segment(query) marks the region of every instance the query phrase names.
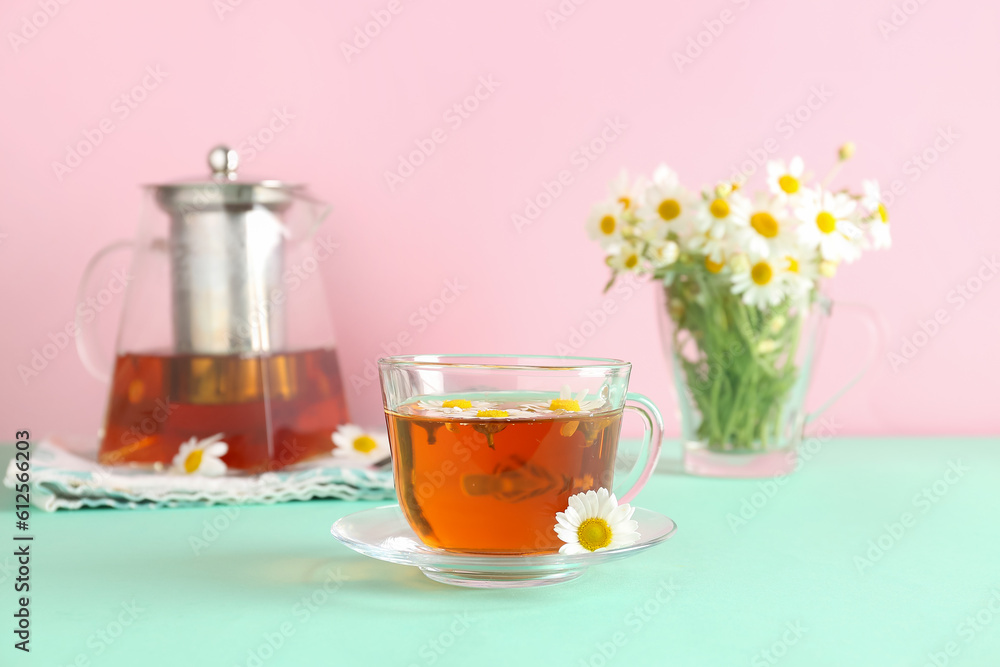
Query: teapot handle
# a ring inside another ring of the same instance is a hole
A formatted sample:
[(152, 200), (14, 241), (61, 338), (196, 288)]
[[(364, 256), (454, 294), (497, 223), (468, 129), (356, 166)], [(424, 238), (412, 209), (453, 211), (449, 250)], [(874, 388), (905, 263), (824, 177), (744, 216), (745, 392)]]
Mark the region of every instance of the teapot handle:
[[(88, 322), (82, 320), (81, 309), (77, 308), (75, 315), (75, 324), (77, 334), (75, 338), (77, 353), (83, 365), (90, 374), (97, 379), (106, 382), (111, 381), (111, 373), (106, 362), (102, 361), (103, 356), (99, 351), (95, 325), (97, 318), (95, 317)], [(77, 289), (77, 303), (84, 303), (89, 293), (94, 272), (98, 265), (110, 255), (124, 249), (133, 249), (135, 244), (131, 241), (122, 240), (110, 244), (100, 249), (90, 260), (86, 266)]]

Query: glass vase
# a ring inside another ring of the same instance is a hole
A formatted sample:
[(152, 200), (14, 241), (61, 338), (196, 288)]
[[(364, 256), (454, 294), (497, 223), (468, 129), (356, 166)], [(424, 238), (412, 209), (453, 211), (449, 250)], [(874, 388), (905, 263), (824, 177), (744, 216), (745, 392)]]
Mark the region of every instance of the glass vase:
[(659, 317), (664, 349), (670, 358), (680, 412), (684, 471), (690, 474), (721, 477), (758, 478), (780, 476), (792, 472), (799, 462), (797, 453), (807, 425), (859, 381), (878, 354), (878, 329), (872, 311), (850, 303), (837, 306), (856, 309), (866, 322), (871, 343), (861, 371), (813, 413), (806, 412), (805, 401), (833, 303), (818, 291), (765, 308), (748, 305), (732, 292), (727, 280), (674, 283), (660, 289)]

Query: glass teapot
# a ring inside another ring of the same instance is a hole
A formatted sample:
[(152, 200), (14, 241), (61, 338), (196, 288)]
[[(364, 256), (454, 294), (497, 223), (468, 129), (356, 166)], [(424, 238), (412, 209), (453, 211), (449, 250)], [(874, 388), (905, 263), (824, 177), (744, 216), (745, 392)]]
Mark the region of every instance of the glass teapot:
[(222, 459), (227, 468), (253, 473), (274, 470), (332, 450), (332, 432), (349, 418), (319, 268), (337, 246), (315, 236), (329, 206), (310, 197), (303, 188), (274, 181), (244, 181), (237, 179), (238, 154), (222, 145), (209, 152), (210, 179), (146, 186), (146, 206), (135, 241), (108, 245), (91, 260), (80, 284), (81, 295), (89, 294), (97, 266), (113, 251), (126, 247), (134, 250), (110, 377), (101, 358), (94, 323), (78, 318), (77, 350), (86, 368), (97, 377), (110, 380), (110, 393), (98, 456), (100, 464), (148, 466), (158, 470), (173, 463), (184, 443), (222, 441), (229, 447)]

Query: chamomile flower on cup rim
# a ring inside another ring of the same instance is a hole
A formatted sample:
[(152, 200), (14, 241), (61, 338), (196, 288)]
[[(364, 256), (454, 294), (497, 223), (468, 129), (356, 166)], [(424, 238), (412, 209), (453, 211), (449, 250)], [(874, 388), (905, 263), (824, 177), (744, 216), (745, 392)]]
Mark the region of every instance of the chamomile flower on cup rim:
[(172, 461), (171, 471), (179, 474), (215, 477), (225, 475), (228, 466), (220, 459), (228, 453), (228, 444), (222, 441), (224, 433), (218, 433), (207, 438), (201, 439), (194, 437), (183, 443)]
[(388, 457), (390, 450), (388, 438), (383, 434), (367, 430), (357, 425), (351, 424), (343, 424), (330, 436), (335, 446), (332, 452), (333, 458), (340, 462), (348, 462), (353, 464), (372, 465)]
[(566, 510), (557, 513), (554, 529), (558, 536), (565, 544), (560, 547), (559, 553), (570, 555), (584, 554), (607, 549), (613, 549), (630, 546), (639, 541), (638, 523), (631, 518), (635, 509), (628, 504), (619, 504), (615, 495), (606, 488), (602, 487), (595, 491), (591, 490), (570, 496)]

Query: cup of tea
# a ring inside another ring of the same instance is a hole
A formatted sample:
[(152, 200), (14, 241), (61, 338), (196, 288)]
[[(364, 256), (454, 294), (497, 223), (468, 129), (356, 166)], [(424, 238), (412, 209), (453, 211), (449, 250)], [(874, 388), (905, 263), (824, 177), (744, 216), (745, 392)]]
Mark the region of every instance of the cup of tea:
[[(648, 398), (627, 391), (631, 363), (613, 359), (570, 357), (464, 355), (412, 355), (380, 359), (379, 368), (397, 497), (406, 519), (421, 541), (429, 546), (455, 552), (493, 554), (540, 554), (556, 552), (562, 544), (555, 531), (556, 514), (566, 510), (570, 496), (603, 487), (616, 493), (622, 502), (630, 502), (652, 474), (661, 448), (662, 416)], [(615, 473), (623, 411), (635, 411), (644, 419), (645, 431), (641, 458), (617, 480)]]

